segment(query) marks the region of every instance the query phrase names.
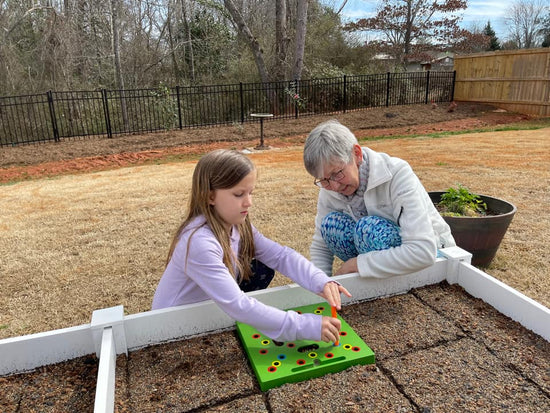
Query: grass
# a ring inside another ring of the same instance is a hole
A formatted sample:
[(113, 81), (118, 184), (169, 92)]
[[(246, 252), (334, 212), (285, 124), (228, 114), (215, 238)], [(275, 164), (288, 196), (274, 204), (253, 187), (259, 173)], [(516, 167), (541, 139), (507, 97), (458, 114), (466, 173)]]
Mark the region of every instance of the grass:
[[(0, 220), (0, 267), (2, 271), (2, 289), (0, 293), (0, 338), (9, 337), (88, 323), (93, 310), (122, 304), (128, 314), (147, 311), (162, 271), (169, 242), (183, 215), (187, 201), (190, 179), (198, 154), (159, 159), (154, 163), (124, 168), (13, 183), (3, 186), (0, 204), (4, 219)], [(441, 190), (456, 182), (461, 182), (475, 192), (503, 198), (515, 204), (518, 210), (493, 263), (486, 271), (495, 277), (546, 306), (550, 306), (550, 220), (548, 212), (550, 156), (549, 129), (523, 131), (513, 128), (507, 131), (459, 134), (435, 138), (397, 138), (369, 141), (370, 148), (408, 160), (428, 191)], [(303, 168), (301, 147), (291, 147), (250, 154), (259, 169), (259, 181), (255, 193), (252, 217), (255, 224), (264, 234), (308, 256), (316, 205), (317, 189)], [(282, 285), (288, 280), (278, 274), (273, 285)]]
[(476, 128), (454, 131), (446, 131), (429, 133), (415, 134), (399, 134), (390, 136), (382, 135), (374, 136), (360, 139), (360, 142), (368, 142), (372, 141), (385, 140), (409, 138), (438, 138), (475, 133), (477, 133), (511, 131), (536, 130), (550, 127), (550, 118), (535, 118), (531, 120), (517, 123), (513, 123), (501, 126), (493, 127), (493, 126), (481, 128)]

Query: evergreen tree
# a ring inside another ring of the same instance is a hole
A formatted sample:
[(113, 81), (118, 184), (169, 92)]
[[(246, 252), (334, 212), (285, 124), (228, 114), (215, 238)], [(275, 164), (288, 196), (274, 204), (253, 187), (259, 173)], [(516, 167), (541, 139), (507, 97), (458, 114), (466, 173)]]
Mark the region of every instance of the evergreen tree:
[(489, 46), (487, 50), (493, 51), (502, 49), (499, 41), (494, 30), (493, 29), (489, 21), (488, 20), (487, 24), (484, 29), (483, 33), (490, 38), (490, 41)]
[(550, 47), (550, 13), (548, 13), (548, 14), (543, 20), (543, 27), (541, 30), (543, 38), (543, 40), (541, 44), (541, 47)]

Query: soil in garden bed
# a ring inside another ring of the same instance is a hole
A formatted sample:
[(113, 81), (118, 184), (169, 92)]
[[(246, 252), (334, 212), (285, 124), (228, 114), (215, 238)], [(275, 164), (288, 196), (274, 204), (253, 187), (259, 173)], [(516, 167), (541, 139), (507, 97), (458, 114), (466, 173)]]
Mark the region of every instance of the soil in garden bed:
[[(376, 365), (355, 366), (338, 373), (274, 388), (266, 392), (260, 390), (235, 331), (229, 331), (148, 347), (117, 358), (116, 412), (185, 412), (189, 411), (278, 412), (344, 411), (349, 412), (380, 411), (505, 411), (550, 412), (550, 343), (514, 322), (483, 302), (468, 295), (462, 288), (442, 283), (411, 291), (407, 294), (345, 306), (340, 314), (376, 353)], [(26, 411), (26, 407), (41, 411), (74, 411), (74, 401), (79, 398), (78, 412), (93, 411), (93, 381), (95, 377), (95, 362), (91, 366), (82, 358), (26, 374), (0, 378), (0, 410), (9, 412)]]

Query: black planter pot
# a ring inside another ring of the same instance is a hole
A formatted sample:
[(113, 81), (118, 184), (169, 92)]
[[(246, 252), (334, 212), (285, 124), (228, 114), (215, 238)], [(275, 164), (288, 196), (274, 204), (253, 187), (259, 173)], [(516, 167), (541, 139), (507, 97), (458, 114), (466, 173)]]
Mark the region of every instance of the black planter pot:
[[(458, 246), (471, 253), (472, 253), (472, 265), (480, 267), (485, 267), (489, 265), (493, 259), (508, 228), (517, 210), (514, 205), (506, 201), (488, 196), (480, 195), (480, 197), (487, 205), (487, 209), (491, 214), (483, 217), (443, 217), (450, 227), (453, 236)], [(429, 192), (429, 196), (434, 204), (438, 204), (444, 191), (439, 192)]]

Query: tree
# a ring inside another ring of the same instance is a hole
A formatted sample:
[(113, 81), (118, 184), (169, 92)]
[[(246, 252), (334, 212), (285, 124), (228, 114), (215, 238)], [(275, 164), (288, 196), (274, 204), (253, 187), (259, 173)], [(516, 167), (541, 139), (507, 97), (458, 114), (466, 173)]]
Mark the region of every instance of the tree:
[(285, 69), (287, 65), (287, 52), (290, 39), (289, 40), (287, 29), (287, 12), (286, 1), (282, 0), (276, 0), (275, 5), (275, 46), (277, 62), (274, 72), (277, 79), (285, 79)]
[(120, 98), (121, 109), (124, 127), (125, 131), (129, 129), (129, 122), (127, 106), (125, 95), (124, 79), (122, 73), (122, 69), (120, 53), (120, 41), (119, 20), (118, 16), (119, 12), (119, 0), (110, 0), (111, 27), (113, 56), (113, 62), (115, 70), (115, 79), (116, 85), (121, 91), (121, 100)]
[(544, 47), (550, 47), (550, 11), (547, 16), (543, 19), (542, 24), (541, 34), (543, 38), (543, 40), (541, 46)]
[[(187, 11), (187, 7), (186, 2), (182, 0), (181, 3), (181, 13), (183, 29), (183, 37), (188, 53), (186, 54), (189, 68), (191, 82), (195, 82), (195, 65), (194, 56), (193, 39), (191, 33), (190, 25)], [(179, 69), (176, 73), (178, 79), (179, 77)]]
[(323, 6), (313, 1), (308, 11), (308, 17), (312, 23), (308, 24), (306, 46), (306, 59), (303, 72), (308, 76), (314, 78), (336, 77), (349, 73), (355, 74), (370, 73), (368, 67), (372, 65), (372, 51), (364, 45), (364, 40), (360, 38), (360, 34), (342, 31), (342, 22), (338, 11), (329, 6)]
[(297, 5), (296, 34), (295, 43), (294, 64), (292, 74), (292, 80), (300, 79), (302, 73), (304, 61), (304, 53), (306, 38), (307, 17), (308, 11), (308, 0), (298, 0)]
[(491, 26), (490, 21), (488, 21), (483, 31), (484, 34), (490, 38), (490, 42), (488, 50), (494, 51), (496, 50), (500, 50), (501, 46), (499, 41), (494, 30), (493, 30)]
[(186, 34), (181, 40), (185, 39), (186, 61), (189, 69), (189, 73), (194, 73), (193, 76), (189, 76), (190, 80), (194, 82), (199, 79), (203, 82), (215, 82), (224, 76), (227, 68), (227, 62), (232, 56), (234, 37), (226, 20), (204, 8), (196, 8), (193, 13), (185, 30)]
[[(299, 80), (303, 69), (306, 37), (309, 0), (275, 0), (275, 42), (273, 47), (269, 47), (269, 36), (265, 35), (266, 27), (269, 27), (269, 23), (262, 20), (257, 33), (254, 32), (251, 27), (258, 22), (245, 20), (245, 9), (238, 9), (233, 0), (224, 0), (223, 2), (240, 35), (244, 37), (252, 53), (262, 82), (273, 80), (284, 80), (291, 77)], [(291, 41), (288, 32), (289, 21), (295, 20), (294, 41), (294, 51), (292, 68), (292, 72), (285, 70), (288, 65), (288, 51)], [(269, 50), (275, 50), (275, 65), (268, 66)], [(261, 47), (260, 38), (262, 34), (265, 41), (265, 47)], [(272, 2), (266, 1), (267, 6)]]
[(110, 4), (111, 20), (112, 45), (113, 55), (113, 60), (115, 71), (115, 76), (116, 84), (119, 89), (124, 89), (124, 79), (122, 75), (122, 69), (120, 53), (120, 34), (119, 30), (118, 7), (118, 0), (111, 0)]
[(59, 37), (56, 32), (56, 22), (59, 22), (59, 15), (52, 6), (35, 4), (29, 1), (12, 1), (0, 2), (0, 90), (4, 93), (22, 88), (33, 90), (46, 79), (55, 85), (56, 79), (55, 73), (60, 72), (55, 57), (60, 49)]
[(543, 13), (547, 8), (545, 0), (517, 0), (508, 8), (506, 21), (510, 38), (520, 49), (526, 49), (536, 47), (543, 41), (539, 42), (543, 28)]
[(243, 16), (232, 0), (224, 0), (224, 4), (239, 32), (246, 39), (253, 54), (260, 78), (263, 83), (266, 83), (270, 81), (269, 75), (265, 61), (263, 51), (259, 43), (258, 39), (254, 36), (243, 17)]
[(0, 93), (6, 95), (38, 93), (50, 90), (73, 90), (156, 88), (160, 85), (183, 85), (228, 82), (289, 80), (293, 78), (339, 76), (345, 73), (366, 73), (369, 69), (371, 53), (359, 38), (360, 33), (343, 32), (339, 12), (347, 2), (343, 0), (334, 1), (335, 11), (322, 0), (41, 0), (0, 0)]
[(467, 7), (467, 2), (462, 0), (380, 0), (377, 9), (376, 15), (371, 18), (361, 19), (354, 23), (349, 24), (346, 28), (353, 31), (372, 31), (383, 34), (383, 38), (380, 44), (398, 61), (404, 64), (408, 56), (423, 52), (426, 46), (434, 47), (448, 45), (460, 30), (458, 24), (462, 18), (455, 13)]
[(460, 29), (462, 30), (457, 30), (451, 43), (450, 44), (450, 49), (457, 53), (465, 53), (465, 54), (485, 51), (489, 50), (491, 43), (491, 39), (484, 31)]

